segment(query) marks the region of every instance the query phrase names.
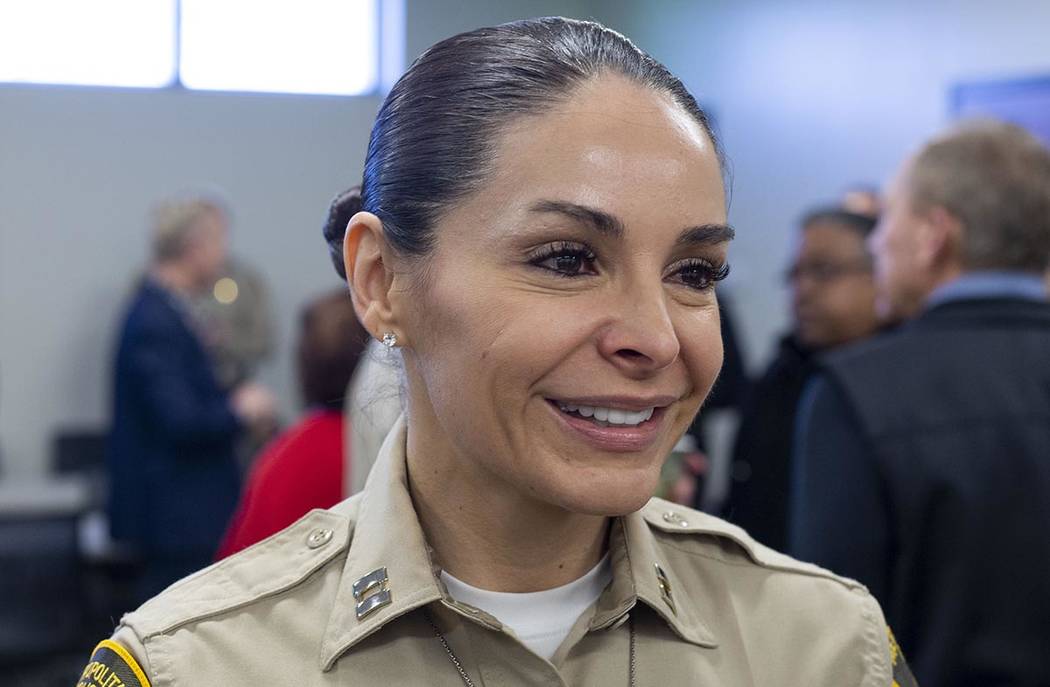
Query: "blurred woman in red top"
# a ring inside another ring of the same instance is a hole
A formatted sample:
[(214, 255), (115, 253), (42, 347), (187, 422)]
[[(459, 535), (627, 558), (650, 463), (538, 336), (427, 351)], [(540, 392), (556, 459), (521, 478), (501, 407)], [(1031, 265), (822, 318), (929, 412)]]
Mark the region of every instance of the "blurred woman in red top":
[(303, 313), (297, 354), (301, 393), (307, 410), (302, 419), (271, 442), (254, 464), (240, 502), (217, 554), (220, 559), (237, 552), (285, 528), (312, 509), (331, 507), (343, 499), (344, 470), (346, 465), (343, 408), (346, 388), (369, 337), (357, 320), (346, 289), (338, 289), (310, 303)]

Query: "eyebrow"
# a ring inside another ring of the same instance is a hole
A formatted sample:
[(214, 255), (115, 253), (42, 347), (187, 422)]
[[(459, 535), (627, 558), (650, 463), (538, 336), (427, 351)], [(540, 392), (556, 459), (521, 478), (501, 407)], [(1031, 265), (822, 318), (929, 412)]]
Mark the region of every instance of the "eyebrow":
[[(608, 213), (585, 206), (565, 201), (543, 200), (531, 205), (530, 211), (540, 213), (553, 213), (560, 214), (587, 225), (599, 233), (615, 238), (622, 238), (625, 232), (623, 223), (616, 217)], [(710, 223), (686, 228), (675, 242), (679, 245), (709, 245), (732, 241), (735, 236), (735, 230), (727, 224)]]
[(689, 228), (680, 236), (676, 243), (680, 245), (706, 245), (723, 243), (732, 241), (735, 237), (735, 230), (728, 224), (710, 223)]
[(577, 204), (564, 201), (548, 200), (542, 200), (531, 206), (530, 211), (541, 213), (554, 213), (564, 215), (589, 226), (598, 232), (616, 238), (621, 238), (624, 233), (623, 223), (616, 217), (605, 212)]

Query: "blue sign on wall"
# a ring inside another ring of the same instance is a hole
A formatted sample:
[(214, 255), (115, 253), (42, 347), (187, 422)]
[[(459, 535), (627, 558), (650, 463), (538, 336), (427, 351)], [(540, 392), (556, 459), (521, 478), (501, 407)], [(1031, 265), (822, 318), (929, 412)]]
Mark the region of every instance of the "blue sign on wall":
[(1018, 124), (1028, 129), (1050, 146), (1050, 76), (1019, 79), (965, 83), (956, 86), (952, 92), (952, 112), (955, 118), (992, 117)]

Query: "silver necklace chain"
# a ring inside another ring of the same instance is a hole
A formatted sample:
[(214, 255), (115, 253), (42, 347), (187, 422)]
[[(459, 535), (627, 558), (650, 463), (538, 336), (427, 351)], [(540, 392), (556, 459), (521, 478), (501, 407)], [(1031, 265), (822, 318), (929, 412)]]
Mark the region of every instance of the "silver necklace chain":
[(433, 620), (428, 612), (424, 609), (424, 616), (430, 625), (438, 639), (444, 648), (448, 656), (455, 666), (461, 677), (466, 687), (476, 687), (464, 669), (461, 663), (448, 644), (445, 638)]
[[(442, 633), (426, 610), (424, 610), (424, 616), (452, 662), (457, 670), (463, 682), (466, 687), (475, 687), (460, 661), (450, 647)], [(633, 620), (629, 618), (628, 622), (629, 636), (629, 687), (636, 687), (636, 665), (635, 632)]]

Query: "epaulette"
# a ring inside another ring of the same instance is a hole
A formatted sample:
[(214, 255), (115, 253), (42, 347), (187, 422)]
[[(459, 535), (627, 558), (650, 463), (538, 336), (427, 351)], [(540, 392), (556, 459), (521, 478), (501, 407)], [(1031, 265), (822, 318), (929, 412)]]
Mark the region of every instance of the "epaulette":
[(730, 541), (738, 546), (754, 564), (773, 570), (821, 577), (838, 582), (851, 589), (864, 589), (863, 585), (857, 581), (839, 576), (819, 566), (799, 561), (767, 547), (756, 541), (741, 528), (711, 515), (659, 498), (653, 498), (642, 510), (643, 517), (648, 524), (659, 531), (679, 535), (706, 535)]
[(339, 555), (348, 547), (352, 531), (352, 517), (344, 511), (313, 510), (288, 528), (234, 555), (179, 581), (135, 611), (124, 616), (121, 623), (132, 628), (141, 639), (168, 632), (182, 625), (248, 605), (257, 599), (277, 594), (298, 584)]

